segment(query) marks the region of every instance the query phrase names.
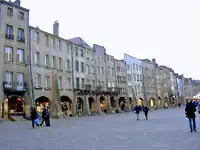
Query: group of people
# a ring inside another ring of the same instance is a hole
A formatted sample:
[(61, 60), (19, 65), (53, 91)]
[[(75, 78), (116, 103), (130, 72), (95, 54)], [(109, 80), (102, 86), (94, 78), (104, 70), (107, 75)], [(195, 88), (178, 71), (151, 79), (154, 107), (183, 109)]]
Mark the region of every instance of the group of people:
[(137, 120), (139, 120), (139, 115), (141, 111), (143, 111), (145, 116), (146, 120), (148, 120), (148, 114), (149, 110), (148, 106), (146, 106), (136, 105), (134, 109), (132, 110), (135, 112), (137, 116)]
[(187, 102), (185, 108), (185, 114), (187, 118), (188, 118), (190, 131), (193, 132), (193, 131), (196, 132), (196, 111), (198, 110), (199, 115), (200, 113), (200, 105), (197, 101), (187, 100)]
[(31, 108), (31, 115), (32, 127), (35, 128), (35, 125), (38, 127), (42, 126), (45, 121), (46, 127), (50, 127), (50, 115), (47, 108), (44, 106), (44, 109), (42, 113), (42, 120), (40, 124), (39, 122), (39, 118), (40, 116), (36, 109), (37, 108)]

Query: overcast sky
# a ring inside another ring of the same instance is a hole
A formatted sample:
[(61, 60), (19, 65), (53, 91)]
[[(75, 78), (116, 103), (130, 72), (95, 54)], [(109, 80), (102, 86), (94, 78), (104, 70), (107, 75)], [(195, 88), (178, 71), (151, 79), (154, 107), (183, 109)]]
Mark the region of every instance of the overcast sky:
[(30, 24), (33, 26), (39, 26), (39, 28), (52, 33), (52, 25), (55, 20), (58, 20), (60, 24), (60, 36), (68, 39), (69, 38), (80, 36), (90, 45), (97, 44), (105, 46), (109, 54), (113, 55), (117, 58), (123, 58), (123, 53), (127, 53), (138, 58), (156, 58), (159, 64), (166, 65), (174, 69), (178, 73), (183, 74), (186, 76), (200, 79), (200, 33), (200, 0), (97, 0), (22, 0), (22, 6), (30, 9)]

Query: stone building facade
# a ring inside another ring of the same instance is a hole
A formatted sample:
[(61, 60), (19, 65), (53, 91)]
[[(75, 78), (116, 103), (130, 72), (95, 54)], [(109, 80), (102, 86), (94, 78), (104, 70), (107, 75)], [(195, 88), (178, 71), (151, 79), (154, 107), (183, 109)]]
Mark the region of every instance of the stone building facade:
[(154, 69), (154, 65), (151, 60), (145, 59), (143, 59), (142, 62), (142, 69), (143, 73), (142, 71), (143, 77), (143, 91), (145, 99), (149, 105), (149, 106), (153, 108), (157, 106), (157, 96), (156, 96), (157, 94), (155, 82)]

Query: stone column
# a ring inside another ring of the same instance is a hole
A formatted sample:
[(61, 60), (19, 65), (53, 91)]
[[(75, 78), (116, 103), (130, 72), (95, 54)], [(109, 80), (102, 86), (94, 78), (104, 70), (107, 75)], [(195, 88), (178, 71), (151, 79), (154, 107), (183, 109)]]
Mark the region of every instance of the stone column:
[(77, 102), (75, 94), (74, 95), (72, 102), (72, 105), (71, 103), (72, 107), (72, 114), (74, 117), (77, 116), (77, 108), (76, 107), (77, 103), (75, 102)]
[(116, 110), (121, 111), (121, 109), (119, 105), (119, 97), (117, 96), (115, 96), (116, 108)]
[(107, 95), (107, 101), (106, 99), (107, 107), (107, 113), (110, 114), (112, 113), (111, 105), (110, 96)]
[(97, 107), (97, 111), (100, 115), (102, 113), (100, 100), (100, 96), (96, 96), (96, 103)]
[(3, 103), (4, 111), (4, 119), (8, 119), (9, 112), (8, 103), (8, 99), (6, 98)]
[(89, 107), (89, 101), (88, 100), (89, 96), (87, 95), (85, 95), (84, 98), (84, 111), (87, 115), (91, 115)]

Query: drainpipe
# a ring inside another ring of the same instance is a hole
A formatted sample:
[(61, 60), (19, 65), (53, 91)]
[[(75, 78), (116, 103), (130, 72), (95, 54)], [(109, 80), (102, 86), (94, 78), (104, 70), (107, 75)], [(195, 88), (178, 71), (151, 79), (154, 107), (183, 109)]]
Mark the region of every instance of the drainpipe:
[[(34, 107), (35, 102), (34, 89), (33, 77), (32, 64), (32, 47), (31, 43), (32, 45), (31, 39), (32, 41), (31, 37), (32, 33), (31, 35), (31, 30), (29, 27), (28, 31), (28, 35), (27, 33), (28, 41), (27, 40), (28, 45), (27, 43), (28, 49), (28, 74), (30, 79), (29, 82), (29, 89), (30, 95), (31, 101), (30, 99), (31, 105), (31, 107)], [(29, 17), (28, 15), (28, 20), (29, 18)], [(29, 13), (27, 14), (29, 15)]]
[(70, 44), (71, 54), (71, 63), (72, 77), (72, 87), (73, 95), (74, 101), (73, 99), (75, 106), (75, 108), (73, 104), (73, 109), (75, 109), (74, 113), (73, 111), (73, 116), (76, 116), (78, 108), (76, 107), (78, 107), (76, 103), (77, 103), (76, 99), (75, 88), (75, 82), (74, 75), (75, 77), (74, 70), (74, 58), (73, 54), (74, 56), (73, 52), (73, 48), (72, 44)]

